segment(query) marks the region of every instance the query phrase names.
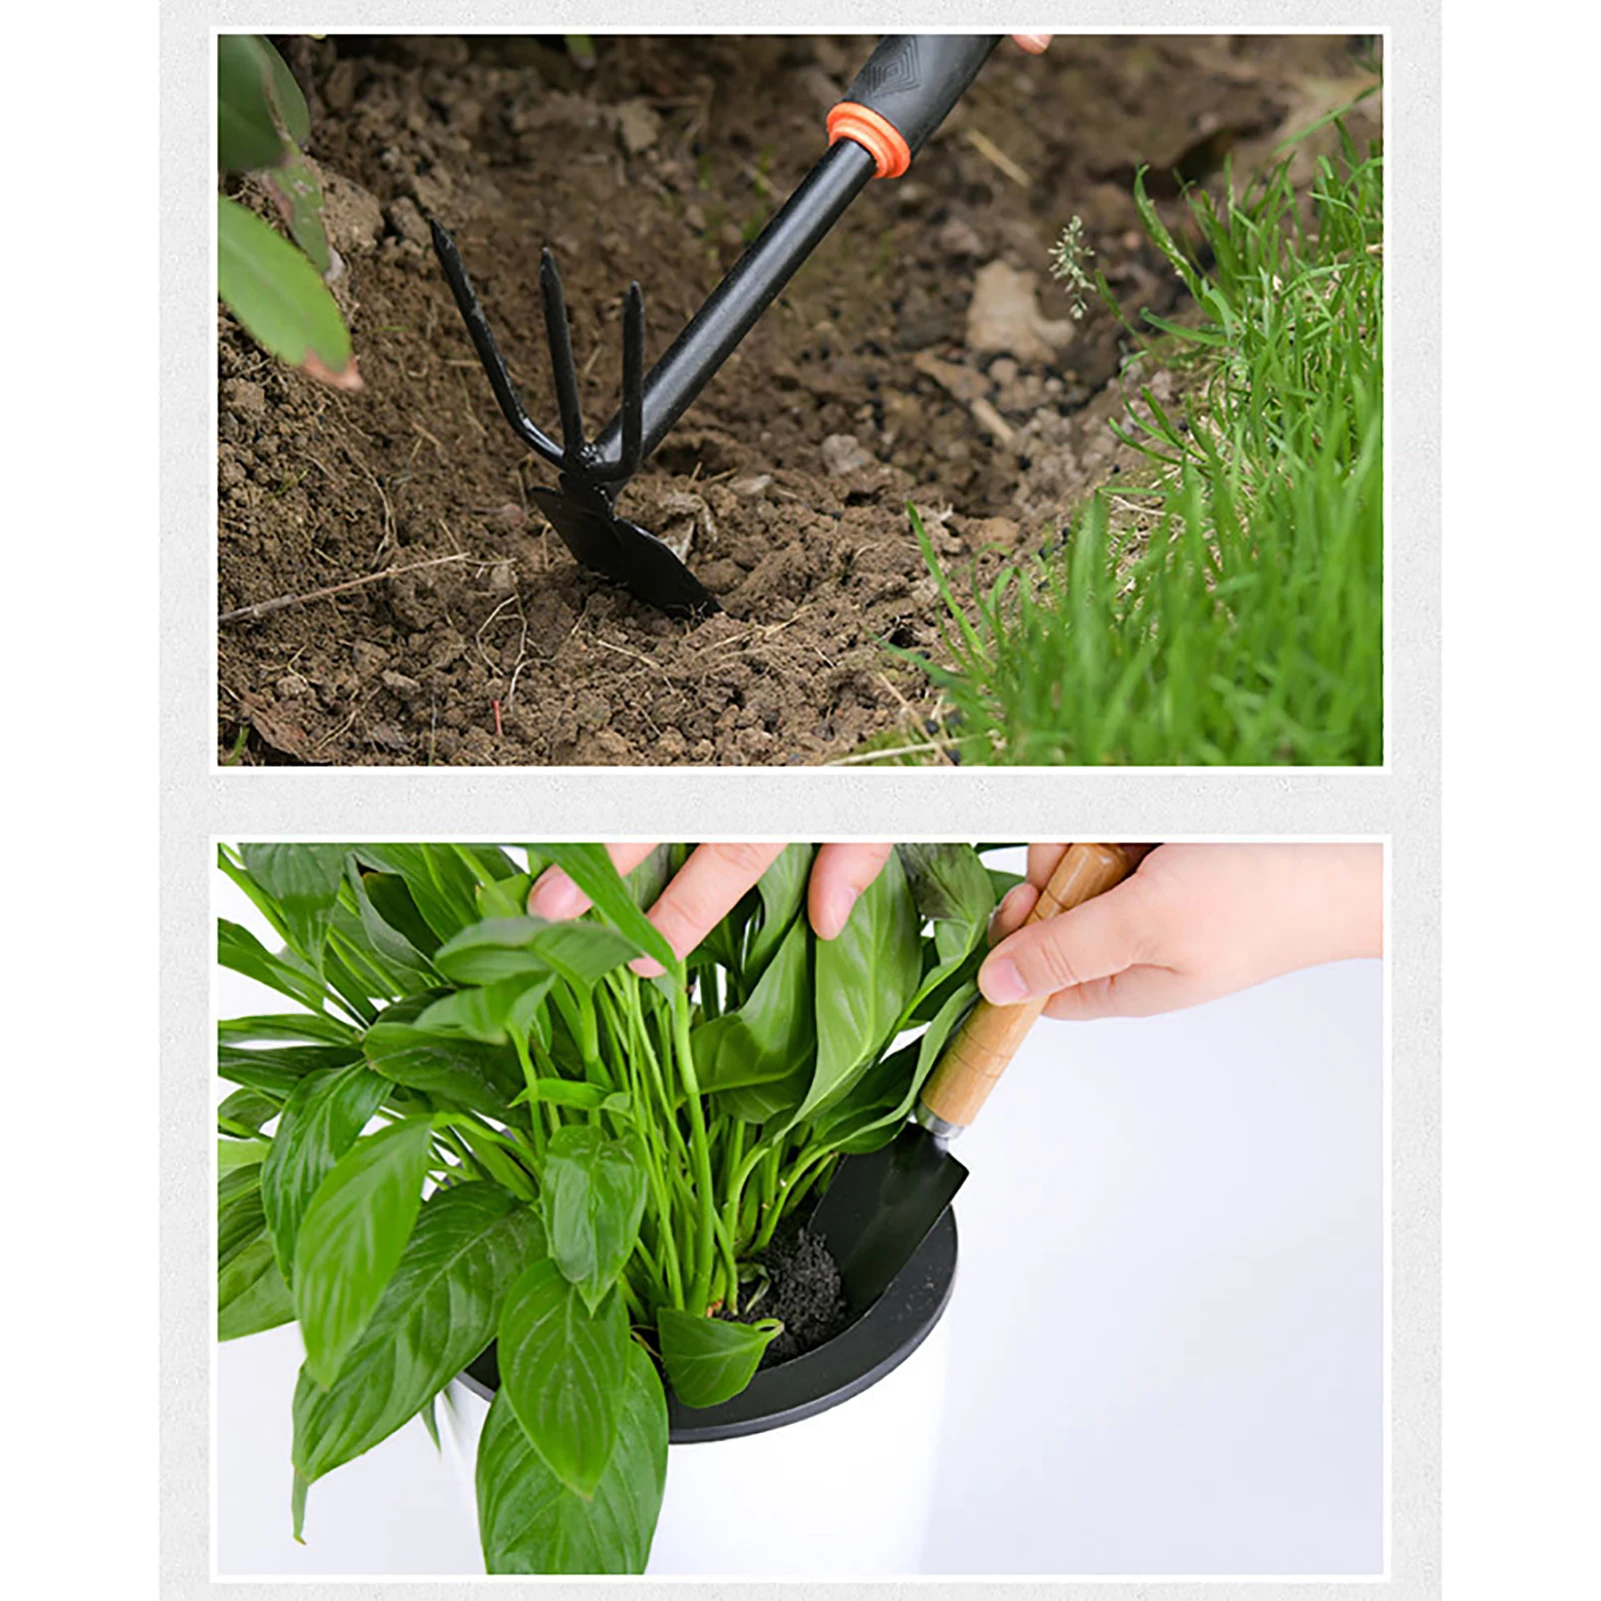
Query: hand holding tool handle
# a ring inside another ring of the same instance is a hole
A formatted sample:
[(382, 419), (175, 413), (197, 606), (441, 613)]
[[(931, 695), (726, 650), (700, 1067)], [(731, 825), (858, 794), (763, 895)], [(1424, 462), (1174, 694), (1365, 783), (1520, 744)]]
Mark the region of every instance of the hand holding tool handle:
[[(1045, 1006), (1044, 997), (1001, 1007), (980, 1000), (946, 1048), (922, 1092), (917, 1118), (934, 1132), (949, 1138), (971, 1124)], [(1068, 848), (1026, 920), (1025, 926), (1051, 918), (1111, 889), (1133, 871), (1139, 857), (1118, 844), (1073, 844)]]
[(845, 99), (833, 108), (827, 121), (831, 142), (848, 137), (865, 146), (874, 155), (878, 177), (899, 177), (913, 157), (944, 120), (1000, 41), (1000, 35), (913, 35), (884, 37), (846, 91)]

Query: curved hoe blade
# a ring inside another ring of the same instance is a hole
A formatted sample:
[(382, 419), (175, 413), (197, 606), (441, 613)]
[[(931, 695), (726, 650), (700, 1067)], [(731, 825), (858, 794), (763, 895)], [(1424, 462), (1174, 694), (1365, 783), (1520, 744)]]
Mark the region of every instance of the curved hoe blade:
[(631, 521), (584, 507), (556, 490), (532, 487), (529, 493), (576, 559), (583, 565), (626, 587), (637, 599), (677, 616), (705, 616), (721, 611), (720, 604), (665, 543)]

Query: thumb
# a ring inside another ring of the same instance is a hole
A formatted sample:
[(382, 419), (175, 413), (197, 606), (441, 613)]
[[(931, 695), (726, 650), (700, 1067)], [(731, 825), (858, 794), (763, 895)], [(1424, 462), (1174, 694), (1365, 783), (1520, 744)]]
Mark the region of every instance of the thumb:
[(978, 983), (985, 998), (995, 1005), (1008, 1005), (1041, 997), (1122, 972), (1139, 961), (1141, 944), (1139, 906), (1143, 896), (1132, 879), (1071, 910), (1021, 928), (995, 946), (978, 973)]

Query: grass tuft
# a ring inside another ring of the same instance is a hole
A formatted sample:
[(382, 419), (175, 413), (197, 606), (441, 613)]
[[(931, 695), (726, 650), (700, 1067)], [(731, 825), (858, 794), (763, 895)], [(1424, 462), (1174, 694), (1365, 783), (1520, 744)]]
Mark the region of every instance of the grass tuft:
[(1309, 194), (1297, 196), (1286, 157), (1239, 196), (1191, 192), (1187, 204), (1201, 244), (1186, 247), (1163, 224), (1138, 177), (1134, 193), (1145, 228), (1187, 286), (1201, 316), (1195, 327), (1145, 314), (1170, 366), (1187, 357), (1196, 371), (1180, 416), (1143, 386), (1117, 433), (1147, 459), (1147, 482), (1092, 497), (1052, 551), (1011, 565), (960, 603), (913, 507), (912, 525), (947, 606), (946, 665), (922, 663), (953, 709), (950, 730), (967, 761), (1028, 764), (1373, 764), (1382, 761), (1382, 155), (1359, 152), (1341, 124), (1339, 153), (1319, 160)]

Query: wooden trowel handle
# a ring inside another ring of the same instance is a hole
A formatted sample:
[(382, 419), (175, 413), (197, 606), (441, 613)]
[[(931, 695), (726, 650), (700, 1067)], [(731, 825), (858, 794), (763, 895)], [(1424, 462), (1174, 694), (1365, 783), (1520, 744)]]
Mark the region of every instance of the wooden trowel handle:
[[(1042, 998), (1000, 1007), (981, 999), (951, 1040), (922, 1091), (919, 1120), (939, 1134), (951, 1135), (970, 1125), (1043, 1010), (1046, 1000)], [(1119, 844), (1070, 844), (1025, 922), (1031, 924), (1051, 918), (1111, 889), (1129, 875), (1138, 863), (1138, 855)]]

